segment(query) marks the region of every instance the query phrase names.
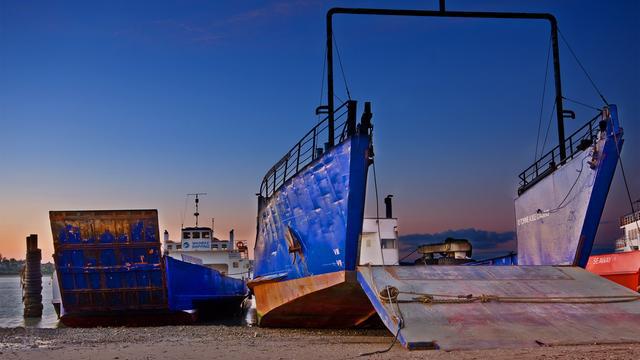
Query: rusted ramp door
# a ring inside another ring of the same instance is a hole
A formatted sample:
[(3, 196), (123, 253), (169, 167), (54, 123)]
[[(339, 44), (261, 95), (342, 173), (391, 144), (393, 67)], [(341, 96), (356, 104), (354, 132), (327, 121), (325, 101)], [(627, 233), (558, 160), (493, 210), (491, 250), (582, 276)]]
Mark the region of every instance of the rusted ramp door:
[(436, 348), (444, 350), (528, 347), (550, 345), (640, 342), (640, 307), (639, 294), (577, 267), (531, 266), (365, 266), (358, 269), (358, 280), (386, 325), (404, 346), (410, 349)]

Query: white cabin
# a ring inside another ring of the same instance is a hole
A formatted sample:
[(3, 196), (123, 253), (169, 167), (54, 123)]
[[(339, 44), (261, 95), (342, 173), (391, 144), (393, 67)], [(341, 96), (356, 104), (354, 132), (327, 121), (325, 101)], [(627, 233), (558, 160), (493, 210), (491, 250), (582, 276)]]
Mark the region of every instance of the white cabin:
[(163, 251), (165, 255), (170, 256), (178, 260), (206, 266), (216, 270), (227, 276), (239, 279), (246, 279), (250, 278), (251, 266), (251, 262), (248, 258), (247, 252), (246, 241), (235, 241), (232, 229), (228, 240), (222, 240), (213, 236), (213, 229), (208, 227), (188, 227), (181, 230), (181, 239), (179, 242), (170, 240), (168, 231), (165, 230), (164, 236)]
[(640, 210), (633, 212), (624, 216), (620, 220), (620, 227), (623, 233), (623, 237), (616, 241), (616, 252), (623, 252), (627, 251), (640, 250)]
[(398, 222), (397, 218), (365, 218), (363, 221), (363, 227), (360, 242), (360, 257), (359, 264), (364, 265), (368, 264), (375, 265), (397, 265), (399, 260)]

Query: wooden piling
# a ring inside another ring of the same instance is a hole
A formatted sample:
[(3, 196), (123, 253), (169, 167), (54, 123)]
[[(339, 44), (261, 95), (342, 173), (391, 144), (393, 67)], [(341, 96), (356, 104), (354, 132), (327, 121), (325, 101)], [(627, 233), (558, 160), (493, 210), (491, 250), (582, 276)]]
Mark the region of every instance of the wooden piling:
[(41, 251), (38, 247), (38, 239), (36, 234), (32, 234), (26, 238), (27, 251), (26, 254), (26, 262), (22, 274), (22, 298), (24, 306), (24, 317), (41, 317), (43, 308), (42, 301), (42, 283), (41, 262), (42, 256)]

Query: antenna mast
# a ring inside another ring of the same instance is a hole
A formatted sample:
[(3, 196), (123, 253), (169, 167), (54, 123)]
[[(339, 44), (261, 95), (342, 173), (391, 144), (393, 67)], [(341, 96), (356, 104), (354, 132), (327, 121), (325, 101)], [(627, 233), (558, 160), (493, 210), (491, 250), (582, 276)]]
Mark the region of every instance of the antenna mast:
[(200, 214), (199, 213), (199, 195), (207, 195), (207, 193), (190, 193), (192, 194), (187, 194), (187, 196), (195, 196), (195, 211), (193, 215), (195, 216), (195, 226), (198, 227), (198, 218)]

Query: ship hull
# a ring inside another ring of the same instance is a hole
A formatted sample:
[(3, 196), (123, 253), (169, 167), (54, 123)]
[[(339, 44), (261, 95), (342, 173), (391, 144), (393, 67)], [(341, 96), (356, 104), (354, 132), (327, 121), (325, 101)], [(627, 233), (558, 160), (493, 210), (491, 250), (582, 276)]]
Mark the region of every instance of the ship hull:
[(515, 200), (515, 208), (517, 223), (518, 255), (517, 264), (522, 265), (573, 265), (585, 267), (592, 249), (598, 227), (622, 147), (622, 130), (618, 125), (617, 109), (615, 105), (610, 105), (610, 118), (606, 119), (606, 129), (600, 132), (597, 139), (592, 146), (576, 154), (572, 159), (561, 165), (549, 175), (538, 181)]
[(178, 260), (168, 256), (164, 258), (168, 296), (168, 308), (173, 311), (183, 311), (196, 310), (199, 319), (221, 318), (238, 314), (241, 310), (241, 304), (248, 295), (248, 289), (244, 280), (234, 278), (224, 275), (216, 270), (207, 267)]
[(255, 278), (249, 284), (256, 297), (259, 325), (275, 327), (311, 327), (338, 328), (358, 326), (374, 314), (374, 310), (355, 279), (360, 234), (362, 229), (370, 140), (369, 135), (357, 134), (337, 145), (312, 162), (290, 179), (267, 200), (260, 205), (258, 216), (258, 234), (255, 250)]
[(590, 256), (586, 269), (591, 272), (610, 280), (637, 292), (640, 292), (640, 251), (636, 250), (634, 251), (598, 255)]
[(375, 310), (367, 298), (356, 278), (356, 272), (342, 271), (332, 273), (306, 277), (287, 281), (269, 282), (252, 286), (257, 300), (257, 309), (259, 324), (265, 327), (302, 327), (325, 328), (346, 328), (359, 326), (375, 315)]

